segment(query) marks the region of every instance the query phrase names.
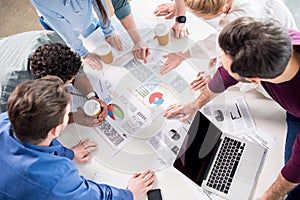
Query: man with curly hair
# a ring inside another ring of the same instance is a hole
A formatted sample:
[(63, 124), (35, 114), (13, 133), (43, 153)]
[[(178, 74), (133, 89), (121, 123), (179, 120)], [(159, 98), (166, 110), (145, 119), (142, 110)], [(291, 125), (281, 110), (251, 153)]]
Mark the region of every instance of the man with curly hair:
[[(35, 31), (33, 32), (27, 32), (7, 37), (0, 40), (0, 65), (1, 69), (0, 76), (1, 86), (0, 91), (0, 111), (3, 112), (7, 110), (7, 99), (16, 86), (22, 82), (36, 78), (40, 78), (47, 75), (54, 75), (59, 77), (66, 83), (70, 83), (74, 78), (73, 85), (84, 95), (90, 94), (89, 96), (96, 99), (97, 95), (94, 93), (90, 83), (82, 69), (82, 63), (79, 56), (66, 46), (63, 41), (56, 33), (49, 31)], [(74, 122), (87, 126), (99, 126), (102, 120), (107, 114), (106, 104), (99, 100), (104, 107), (104, 111), (100, 118), (93, 118), (89, 117), (80, 109), (76, 112), (72, 110), (70, 113), (70, 122), (76, 121)]]
[(88, 126), (99, 126), (101, 122), (107, 115), (107, 106), (105, 102), (99, 99), (97, 94), (94, 92), (89, 80), (83, 70), (82, 66), (82, 62), (80, 56), (72, 51), (70, 48), (65, 45), (58, 43), (50, 43), (38, 47), (32, 56), (30, 60), (30, 67), (33, 74), (36, 78), (40, 78), (48, 75), (52, 75), (57, 76), (62, 79), (65, 84), (71, 83), (81, 92), (83, 96), (96, 99), (98, 101), (99, 101), (103, 108), (101, 115), (97, 118), (93, 118), (86, 115), (80, 107), (77, 112), (70, 112), (69, 117), (69, 121), (71, 122), (75, 121), (77, 123)]

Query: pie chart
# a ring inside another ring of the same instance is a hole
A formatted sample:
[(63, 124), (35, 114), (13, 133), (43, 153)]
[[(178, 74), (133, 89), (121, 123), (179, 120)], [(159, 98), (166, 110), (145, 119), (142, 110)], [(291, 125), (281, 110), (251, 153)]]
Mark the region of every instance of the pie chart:
[(118, 121), (124, 119), (124, 113), (122, 109), (117, 105), (112, 103), (113, 104), (109, 104), (107, 107), (108, 114), (111, 119)]
[(156, 93), (151, 94), (149, 98), (149, 103), (152, 104), (159, 106), (160, 105), (164, 102), (164, 99), (162, 98), (163, 94), (159, 92), (154, 92)]

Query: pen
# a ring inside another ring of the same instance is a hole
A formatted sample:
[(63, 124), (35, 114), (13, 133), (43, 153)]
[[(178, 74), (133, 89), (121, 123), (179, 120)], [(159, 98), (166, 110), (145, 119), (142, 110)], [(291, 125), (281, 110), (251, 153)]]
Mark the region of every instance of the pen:
[(101, 92), (103, 92), (103, 89), (102, 84), (100, 79), (98, 79), (100, 87)]

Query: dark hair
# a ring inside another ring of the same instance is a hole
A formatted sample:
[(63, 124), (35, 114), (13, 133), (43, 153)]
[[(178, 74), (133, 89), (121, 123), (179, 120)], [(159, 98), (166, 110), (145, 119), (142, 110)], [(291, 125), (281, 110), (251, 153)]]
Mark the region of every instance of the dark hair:
[(236, 20), (224, 27), (219, 36), (219, 44), (222, 50), (232, 58), (231, 71), (238, 74), (243, 77), (252, 78), (250, 77), (269, 78), (274, 78), (282, 74), (284, 70), (285, 70), (292, 53), (292, 46), (289, 34), (286, 29), (281, 26), (278, 22), (271, 19), (256, 19), (248, 17), (244, 17)]
[(70, 48), (65, 45), (58, 43), (49, 43), (51, 44), (46, 44), (39, 46), (31, 57), (30, 66), (35, 78), (40, 78), (49, 75), (57, 76), (62, 79), (64, 83), (67, 81), (72, 79), (78, 72), (82, 64), (80, 56), (72, 51)]
[(37, 143), (47, 138), (48, 132), (53, 128), (63, 123), (63, 120), (66, 113), (66, 108), (71, 100), (71, 96), (66, 90), (61, 79), (54, 76), (47, 76), (40, 79), (32, 80), (27, 81), (17, 86), (8, 99), (8, 114), (14, 134), (23, 142), (33, 142)]
[(108, 16), (106, 11), (100, 0), (96, 0), (97, 5), (101, 14), (103, 21), (102, 19), (102, 24), (105, 25), (107, 24), (108, 20)]

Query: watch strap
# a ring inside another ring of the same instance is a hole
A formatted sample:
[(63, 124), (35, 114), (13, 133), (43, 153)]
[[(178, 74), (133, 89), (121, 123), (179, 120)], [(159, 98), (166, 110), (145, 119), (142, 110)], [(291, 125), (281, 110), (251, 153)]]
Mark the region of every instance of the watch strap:
[(185, 23), (186, 21), (186, 16), (179, 16), (175, 18), (175, 21), (179, 23)]

